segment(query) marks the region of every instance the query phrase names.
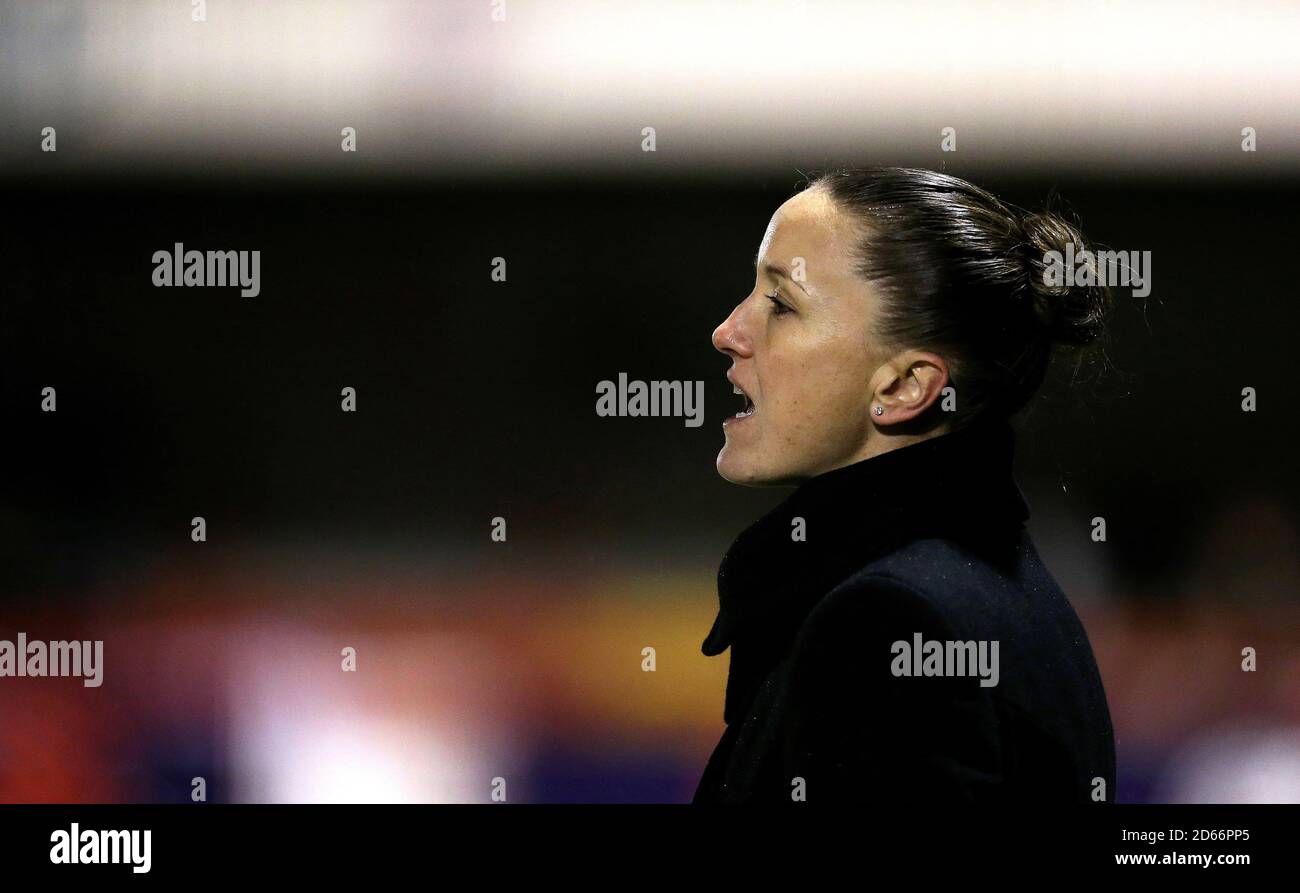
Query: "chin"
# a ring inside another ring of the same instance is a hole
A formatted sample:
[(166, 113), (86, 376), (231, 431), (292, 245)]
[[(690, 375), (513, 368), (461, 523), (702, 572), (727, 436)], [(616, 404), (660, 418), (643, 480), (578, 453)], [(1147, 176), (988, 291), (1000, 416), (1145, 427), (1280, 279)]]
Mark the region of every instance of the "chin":
[(757, 486), (760, 482), (756, 480), (756, 474), (751, 465), (735, 455), (736, 451), (729, 446), (724, 446), (718, 455), (716, 462), (717, 471), (721, 477), (731, 483), (746, 486)]
[(749, 457), (738, 455), (738, 451), (727, 444), (718, 454), (716, 465), (719, 475), (728, 482), (743, 486), (756, 487), (778, 486), (784, 482), (783, 476), (776, 474), (770, 469), (766, 469)]

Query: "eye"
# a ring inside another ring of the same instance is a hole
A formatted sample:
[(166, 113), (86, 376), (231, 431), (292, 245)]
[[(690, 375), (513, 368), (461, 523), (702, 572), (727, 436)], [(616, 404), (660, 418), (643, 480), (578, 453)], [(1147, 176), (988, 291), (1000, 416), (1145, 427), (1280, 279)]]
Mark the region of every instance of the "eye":
[(789, 307), (779, 300), (779, 294), (775, 293), (766, 296), (772, 304), (772, 316), (780, 316), (793, 312)]

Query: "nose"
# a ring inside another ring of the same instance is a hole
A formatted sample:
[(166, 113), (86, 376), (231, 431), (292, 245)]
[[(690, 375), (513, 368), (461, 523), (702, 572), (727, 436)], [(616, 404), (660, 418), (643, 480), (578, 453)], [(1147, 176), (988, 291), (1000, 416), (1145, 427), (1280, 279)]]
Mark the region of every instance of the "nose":
[(741, 302), (732, 312), (714, 331), (712, 335), (712, 344), (717, 350), (734, 358), (738, 356), (745, 357), (752, 355), (752, 346), (748, 336), (742, 324), (742, 312), (745, 302)]

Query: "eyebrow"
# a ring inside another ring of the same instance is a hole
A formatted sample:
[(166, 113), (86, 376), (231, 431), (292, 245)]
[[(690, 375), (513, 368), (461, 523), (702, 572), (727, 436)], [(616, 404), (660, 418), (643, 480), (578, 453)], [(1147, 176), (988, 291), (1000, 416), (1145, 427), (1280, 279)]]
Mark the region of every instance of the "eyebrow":
[[(785, 268), (779, 265), (768, 262), (763, 265), (763, 271), (771, 275), (782, 278), (794, 283), (809, 297), (814, 297), (809, 290), (803, 283), (793, 279)], [(758, 256), (756, 255), (754, 259), (754, 264), (757, 269), (758, 263)]]

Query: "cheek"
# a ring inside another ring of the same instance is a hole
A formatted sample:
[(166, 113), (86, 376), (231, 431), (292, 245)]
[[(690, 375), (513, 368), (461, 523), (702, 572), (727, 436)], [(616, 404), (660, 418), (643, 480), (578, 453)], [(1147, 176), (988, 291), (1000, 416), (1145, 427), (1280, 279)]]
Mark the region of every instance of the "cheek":
[(775, 380), (775, 416), (786, 425), (797, 425), (810, 434), (826, 433), (845, 428), (857, 428), (868, 399), (865, 350), (846, 344), (839, 340), (821, 342), (787, 359)]

